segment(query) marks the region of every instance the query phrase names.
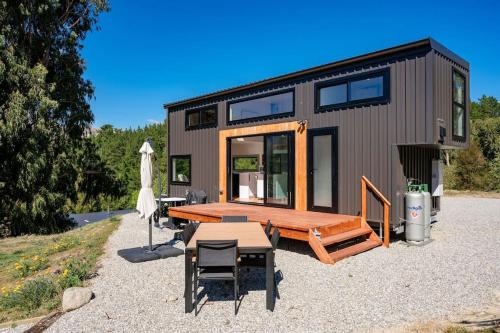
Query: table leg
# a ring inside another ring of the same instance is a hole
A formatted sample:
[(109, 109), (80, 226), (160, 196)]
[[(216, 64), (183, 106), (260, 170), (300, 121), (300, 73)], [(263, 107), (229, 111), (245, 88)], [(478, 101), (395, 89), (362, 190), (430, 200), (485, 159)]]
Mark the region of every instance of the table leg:
[(275, 287), (274, 278), (275, 280), (274, 271), (274, 253), (272, 249), (271, 249), (266, 252), (266, 309), (273, 311), (274, 309), (274, 285)]
[(193, 275), (192, 252), (187, 250), (186, 249), (185, 256), (185, 309), (185, 313), (188, 313), (192, 312), (193, 308), (193, 298), (192, 300), (193, 292), (193, 288), (192, 283)]

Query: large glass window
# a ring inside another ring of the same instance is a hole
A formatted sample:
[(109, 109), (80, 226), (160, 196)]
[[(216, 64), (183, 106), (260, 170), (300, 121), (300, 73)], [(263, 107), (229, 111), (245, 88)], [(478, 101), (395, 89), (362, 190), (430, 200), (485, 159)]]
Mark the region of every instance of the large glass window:
[(191, 129), (207, 127), (216, 126), (217, 124), (217, 106), (215, 105), (206, 108), (191, 110), (186, 111), (186, 129)]
[(384, 84), (383, 75), (372, 77), (360, 80), (357, 80), (350, 82), (350, 100), (353, 101), (362, 100), (380, 97), (384, 96)]
[(453, 74), (453, 90), (452, 95), (453, 95), (452, 124), (452, 130), (453, 138), (457, 140), (463, 140), (465, 137), (466, 115), (465, 114), (466, 107), (465, 86), (465, 77), (454, 69)]
[(276, 94), (230, 103), (228, 107), (228, 122), (238, 122), (246, 119), (259, 118), (267, 118), (277, 116), (292, 115), (294, 112), (294, 95), (293, 91), (288, 91), (288, 92)]
[(378, 103), (384, 103), (389, 101), (389, 70), (384, 70), (365, 74), (348, 77), (328, 82), (322, 82), (317, 84), (316, 89), (316, 111), (328, 111), (336, 108), (353, 106), (365, 104)]
[(347, 103), (347, 83), (340, 84), (326, 87), (320, 89), (320, 105), (323, 106)]
[(191, 155), (178, 155), (171, 157), (171, 167), (170, 171), (171, 175), (171, 183), (176, 184), (189, 185), (191, 181)]

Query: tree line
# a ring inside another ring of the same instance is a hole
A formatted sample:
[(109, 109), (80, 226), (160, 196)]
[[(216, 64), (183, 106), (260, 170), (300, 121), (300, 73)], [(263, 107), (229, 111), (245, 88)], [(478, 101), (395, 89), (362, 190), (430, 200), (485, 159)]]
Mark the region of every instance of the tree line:
[(465, 150), (453, 150), (444, 152), (445, 167), (444, 172), (445, 189), (460, 190), (483, 191), (500, 191), (500, 103), (494, 96), (483, 96), (479, 100), (471, 103), (470, 124), (470, 131), (471, 139), (469, 148)]
[[(84, 195), (80, 194), (77, 200), (69, 202), (68, 209), (74, 212), (84, 212), (135, 208), (141, 184), (140, 177), (140, 157), (139, 150), (144, 141), (149, 138), (152, 142), (154, 151), (153, 160), (153, 188), (155, 195), (159, 195), (158, 182), (158, 169), (159, 167), (162, 192), (166, 192), (166, 172), (167, 166), (166, 143), (166, 123), (149, 125), (142, 128), (130, 129), (123, 129), (115, 128), (111, 125), (104, 125), (93, 135), (88, 138), (90, 143), (95, 149), (96, 159), (102, 161), (104, 167), (96, 169), (107, 174), (99, 176), (92, 172), (89, 176), (113, 179), (115, 188), (105, 193), (100, 187), (91, 192), (99, 194), (85, 200)], [(104, 184), (105, 187), (111, 184)], [(88, 169), (92, 168), (91, 164)]]

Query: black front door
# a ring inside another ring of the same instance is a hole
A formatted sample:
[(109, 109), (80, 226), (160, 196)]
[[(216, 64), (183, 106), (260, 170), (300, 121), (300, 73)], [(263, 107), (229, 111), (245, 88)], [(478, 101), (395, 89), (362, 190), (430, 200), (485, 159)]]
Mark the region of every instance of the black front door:
[(338, 142), (337, 127), (332, 128), (325, 128), (308, 130), (308, 210), (337, 213), (338, 211)]

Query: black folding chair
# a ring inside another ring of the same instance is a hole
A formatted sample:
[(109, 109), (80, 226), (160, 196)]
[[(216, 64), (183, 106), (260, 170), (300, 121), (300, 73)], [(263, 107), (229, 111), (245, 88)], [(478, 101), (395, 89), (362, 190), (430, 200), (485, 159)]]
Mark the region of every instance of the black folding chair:
[(227, 280), (234, 281), (235, 316), (237, 312), (237, 304), (239, 291), (238, 276), (238, 244), (237, 240), (198, 240), (196, 246), (196, 266), (194, 272), (194, 288), (195, 310), (195, 317), (198, 312), (198, 296), (197, 292), (198, 286), (198, 280)]
[[(241, 258), (241, 266), (242, 266), (265, 267), (266, 265), (265, 255), (261, 254), (249, 254), (246, 256)], [(276, 251), (277, 247), (280, 237), (280, 232), (278, 228), (275, 228), (274, 230), (270, 241), (274, 252)]]
[(191, 239), (199, 225), (199, 223), (197, 223), (191, 222), (187, 224), (184, 229), (181, 233), (181, 236), (182, 240), (186, 246), (188, 246), (187, 245)]
[[(185, 226), (183, 231), (180, 233), (180, 237), (186, 247), (197, 229), (199, 227), (199, 223), (190, 222)], [(196, 258), (194, 255), (192, 260), (193, 270), (195, 269)], [(185, 291), (185, 296), (188, 291), (186, 289)]]
[(230, 216), (226, 215), (221, 217), (221, 222), (224, 223), (233, 223), (248, 222), (248, 217), (246, 216)]
[(272, 226), (272, 224), (270, 220), (268, 220), (264, 230), (266, 235), (268, 238), (269, 239), (271, 238), (271, 234), (270, 234)]

